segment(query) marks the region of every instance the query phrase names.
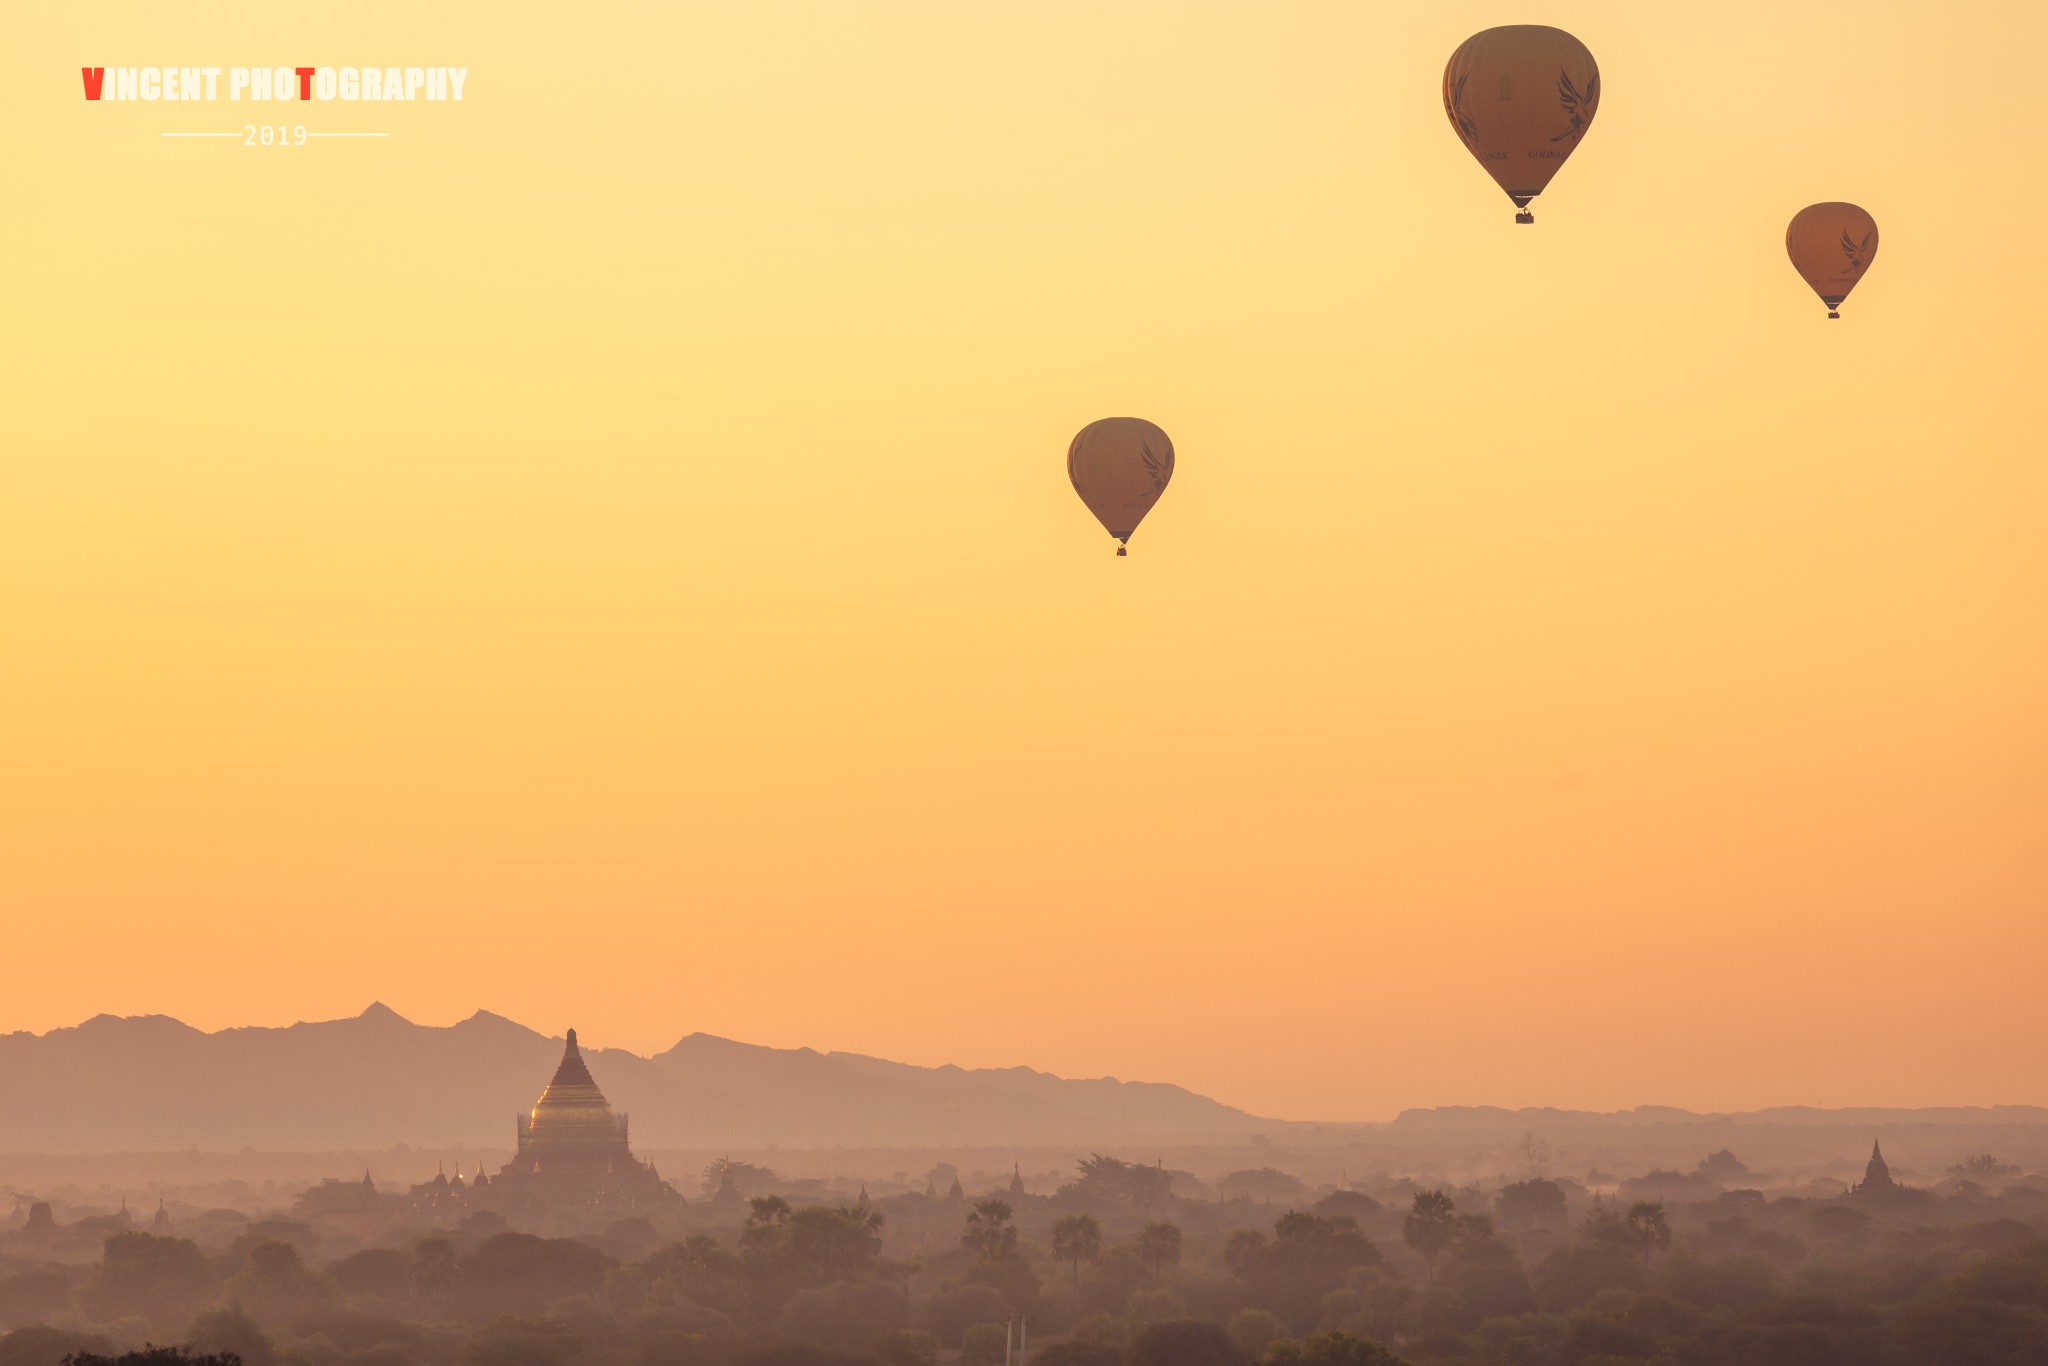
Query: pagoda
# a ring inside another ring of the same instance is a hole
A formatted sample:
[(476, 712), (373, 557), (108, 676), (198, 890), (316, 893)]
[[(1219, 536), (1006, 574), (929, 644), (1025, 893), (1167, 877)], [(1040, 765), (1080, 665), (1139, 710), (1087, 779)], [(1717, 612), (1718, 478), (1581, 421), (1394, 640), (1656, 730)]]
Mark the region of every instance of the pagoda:
[(1867, 1165), (1864, 1180), (1850, 1189), (1850, 1195), (1879, 1196), (1903, 1190), (1891, 1176), (1888, 1165), (1882, 1155), (1880, 1143), (1874, 1140), (1872, 1157)]
[[(499, 1206), (530, 1201), (552, 1206), (589, 1206), (622, 1212), (642, 1212), (681, 1202), (681, 1197), (661, 1179), (652, 1164), (637, 1159), (629, 1149), (627, 1116), (615, 1113), (594, 1080), (580, 1052), (575, 1029), (568, 1030), (564, 1055), (553, 1077), (528, 1115), (515, 1117), (517, 1153), (488, 1184), (488, 1205)], [(472, 1183), (470, 1203), (479, 1205), (477, 1184)]]

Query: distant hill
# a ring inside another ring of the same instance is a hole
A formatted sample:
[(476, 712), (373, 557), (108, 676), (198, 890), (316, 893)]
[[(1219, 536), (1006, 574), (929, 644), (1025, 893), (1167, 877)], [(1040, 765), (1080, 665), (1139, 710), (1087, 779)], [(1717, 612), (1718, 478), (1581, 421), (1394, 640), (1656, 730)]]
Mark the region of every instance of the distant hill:
[[(1258, 1132), (1297, 1146), (1492, 1143), (1528, 1129), (1682, 1135), (1700, 1126), (1735, 1125), (1813, 1130), (1907, 1125), (2024, 1126), (2048, 1125), (2048, 1109), (2025, 1106), (1827, 1110), (1787, 1107), (1736, 1114), (1704, 1114), (1654, 1105), (1616, 1113), (1477, 1106), (1408, 1110), (1386, 1125), (1313, 1124), (1261, 1119), (1173, 1085), (1061, 1078), (1026, 1068), (917, 1067), (854, 1054), (760, 1047), (697, 1033), (649, 1059), (619, 1049), (583, 1049), (593, 1073), (615, 1108), (629, 1114), (636, 1147), (674, 1151), (912, 1147), (961, 1149), (1136, 1144), (1245, 1143)], [(378, 1003), (351, 1019), (206, 1033), (164, 1016), (98, 1016), (74, 1028), (0, 1036), (0, 1153), (162, 1152), (193, 1147), (214, 1152), (379, 1151), (396, 1145), (512, 1148), (514, 1116), (529, 1110), (560, 1058), (564, 1042), (483, 1010), (449, 1028), (416, 1025)]]
[[(420, 1026), (377, 1003), (353, 1019), (206, 1033), (164, 1016), (98, 1016), (74, 1028), (0, 1036), (0, 1152), (68, 1152), (376, 1149), (399, 1143), (513, 1146), (514, 1116), (530, 1108), (560, 1058), (564, 1042), (484, 1011), (450, 1027)], [(586, 1060), (615, 1109), (629, 1113), (634, 1143), (643, 1148), (1021, 1145), (1244, 1136), (1275, 1125), (1169, 1084), (1064, 1079), (1029, 1069), (923, 1068), (852, 1054), (766, 1048), (694, 1033), (651, 1059), (617, 1049), (584, 1049)]]
[(1869, 1127), (1875, 1125), (1932, 1125), (1955, 1126), (2048, 1124), (2048, 1108), (2022, 1105), (1911, 1108), (1891, 1107), (1850, 1107), (1837, 1110), (1795, 1105), (1732, 1113), (1700, 1113), (1672, 1107), (1644, 1105), (1628, 1111), (1608, 1112), (1565, 1110), (1547, 1107), (1512, 1109), (1487, 1106), (1456, 1106), (1406, 1110), (1398, 1115), (1389, 1128), (1424, 1130), (1590, 1126), (1598, 1127), (1739, 1124), (1749, 1126)]

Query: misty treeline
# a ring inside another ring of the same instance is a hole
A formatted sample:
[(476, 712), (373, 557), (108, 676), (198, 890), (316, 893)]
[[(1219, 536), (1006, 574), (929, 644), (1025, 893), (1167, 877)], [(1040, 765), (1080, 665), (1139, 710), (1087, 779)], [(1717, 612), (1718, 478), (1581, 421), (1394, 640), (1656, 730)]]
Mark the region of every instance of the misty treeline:
[[(1484, 1182), (1433, 1184), (1385, 1178), (1314, 1189), (1274, 1165), (1240, 1170), (1201, 1184), (1214, 1198), (1182, 1198), (1162, 1167), (1091, 1154), (1048, 1196), (935, 1167), (922, 1190), (816, 1200), (764, 1167), (716, 1163), (686, 1207), (642, 1218), (557, 1210), (535, 1228), (487, 1211), (451, 1215), (357, 1182), (328, 1182), (269, 1214), (182, 1209), (162, 1236), (102, 1218), (29, 1231), (18, 1213), (0, 1241), (0, 1366), (88, 1366), (153, 1344), (158, 1356), (128, 1366), (174, 1366), (166, 1345), (217, 1366), (551, 1366), (993, 1366), (1025, 1348), (1033, 1366), (1365, 1366), (1398, 1361), (1563, 1366), (1598, 1363), (1990, 1364), (2048, 1363), (2048, 1181), (1987, 1153), (1957, 1159), (1936, 1189), (1891, 1191), (1884, 1197), (1768, 1192), (1730, 1151), (1604, 1189), (1546, 1174), (1533, 1150), (1528, 1171)], [(66, 1235), (98, 1238), (97, 1258), (68, 1261), (49, 1253)]]

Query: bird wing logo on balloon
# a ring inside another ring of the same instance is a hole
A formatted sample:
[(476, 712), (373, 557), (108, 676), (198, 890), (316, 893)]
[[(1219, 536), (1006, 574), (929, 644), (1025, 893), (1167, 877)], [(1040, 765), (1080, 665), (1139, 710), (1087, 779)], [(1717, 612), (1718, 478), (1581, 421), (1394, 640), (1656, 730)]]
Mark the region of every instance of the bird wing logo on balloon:
[(1465, 88), (1470, 76), (1470, 71), (1458, 76), (1448, 103), (1449, 112), (1463, 140), (1471, 147), (1478, 132), (1476, 125), (1466, 112), (1464, 105)]
[(1852, 238), (1848, 231), (1844, 230), (1841, 237), (1841, 247), (1850, 264), (1850, 268), (1855, 271), (1862, 271), (1868, 260), (1874, 232), (1865, 234), (1860, 244)]
[(1152, 452), (1148, 441), (1141, 442), (1141, 460), (1152, 479), (1155, 489), (1155, 497), (1163, 492), (1167, 479), (1171, 477), (1173, 458), (1170, 446), (1163, 462)]
[(1564, 131), (1549, 140), (1553, 142), (1578, 139), (1589, 124), (1596, 111), (1599, 94), (1599, 79), (1597, 73), (1589, 80), (1583, 96), (1565, 70), (1560, 66), (1558, 90), (1561, 107), (1569, 117), (1568, 125)]

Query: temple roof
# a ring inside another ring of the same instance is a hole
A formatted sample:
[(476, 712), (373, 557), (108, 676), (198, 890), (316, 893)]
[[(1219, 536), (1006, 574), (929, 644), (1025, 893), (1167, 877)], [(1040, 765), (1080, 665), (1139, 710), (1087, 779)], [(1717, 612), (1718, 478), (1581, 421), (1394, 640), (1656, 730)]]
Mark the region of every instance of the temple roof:
[(531, 1159), (572, 1160), (600, 1172), (613, 1157), (624, 1157), (627, 1153), (625, 1127), (597, 1086), (580, 1053), (574, 1029), (568, 1030), (564, 1054), (554, 1076), (532, 1109), (521, 1156)]
[(576, 1032), (572, 1027), (567, 1034), (564, 1054), (552, 1079), (537, 1102), (533, 1114), (533, 1122), (538, 1125), (550, 1118), (588, 1120), (598, 1111), (603, 1111), (607, 1125), (611, 1122), (609, 1104), (596, 1084), (583, 1059), (577, 1041)]
[(602, 1206), (622, 1210), (648, 1209), (680, 1203), (679, 1195), (630, 1152), (625, 1115), (614, 1114), (581, 1055), (575, 1030), (567, 1030), (563, 1054), (549, 1084), (517, 1129), (518, 1151), (496, 1176), (487, 1179), (480, 1169), (470, 1187), (472, 1201), (480, 1204), (537, 1199), (548, 1205)]
[(565, 1052), (548, 1089), (566, 1086), (584, 1086), (596, 1091), (596, 1085), (581, 1056), (575, 1029), (567, 1030)]

